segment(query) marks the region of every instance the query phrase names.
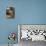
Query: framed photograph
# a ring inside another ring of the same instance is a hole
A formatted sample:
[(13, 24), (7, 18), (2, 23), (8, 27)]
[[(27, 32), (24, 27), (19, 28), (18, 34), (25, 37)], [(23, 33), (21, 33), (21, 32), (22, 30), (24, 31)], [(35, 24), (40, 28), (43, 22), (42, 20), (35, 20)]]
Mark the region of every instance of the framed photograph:
[(6, 10), (6, 14), (7, 18), (14, 18), (15, 16), (15, 8), (13, 7), (8, 7)]
[(26, 40), (37, 41), (46, 41), (46, 25), (42, 25), (34, 24), (36, 25), (30, 24), (22, 24), (18, 25), (18, 32), (19, 36), (18, 34), (19, 42), (22, 40)]

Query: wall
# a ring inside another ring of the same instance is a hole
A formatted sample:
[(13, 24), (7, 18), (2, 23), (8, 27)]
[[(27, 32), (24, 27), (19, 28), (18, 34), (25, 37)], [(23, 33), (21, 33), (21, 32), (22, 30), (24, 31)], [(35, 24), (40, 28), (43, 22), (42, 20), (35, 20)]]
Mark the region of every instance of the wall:
[(16, 15), (20, 16), (19, 17), (20, 22), (18, 23), (25, 24), (46, 24), (46, 0), (17, 0), (16, 3)]
[[(17, 24), (46, 24), (46, 0), (9, 0), (11, 1), (5, 0), (0, 0), (0, 44), (3, 43), (8, 43), (8, 41), (7, 37), (10, 31), (11, 32), (17, 32), (15, 33), (19, 32), (17, 30)], [(16, 15), (14, 19), (7, 19), (5, 16), (7, 15), (5, 14), (7, 6), (14, 6), (15, 8), (16, 13), (15, 11)], [(10, 4), (10, 2), (11, 2), (11, 3)], [(17, 40), (16, 41), (17, 43)]]

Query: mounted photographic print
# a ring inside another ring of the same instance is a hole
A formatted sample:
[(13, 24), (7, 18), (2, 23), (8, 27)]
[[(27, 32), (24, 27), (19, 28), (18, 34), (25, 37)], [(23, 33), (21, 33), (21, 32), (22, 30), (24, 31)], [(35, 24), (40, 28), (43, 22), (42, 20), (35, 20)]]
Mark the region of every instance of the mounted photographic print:
[[(20, 38), (19, 36), (20, 40), (24, 40), (25, 38), (25, 40), (38, 41), (46, 41), (46, 25), (28, 25), (24, 24), (26, 25), (18, 25), (18, 29), (20, 32)], [(19, 30), (19, 28), (20, 28), (20, 29)], [(19, 33), (19, 32), (18, 31), (18, 33)]]
[(15, 8), (13, 7), (8, 7), (6, 10), (6, 14), (7, 18), (14, 18), (15, 16)]

